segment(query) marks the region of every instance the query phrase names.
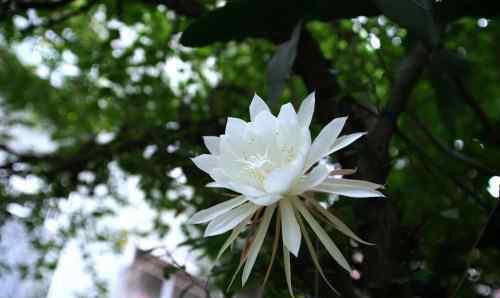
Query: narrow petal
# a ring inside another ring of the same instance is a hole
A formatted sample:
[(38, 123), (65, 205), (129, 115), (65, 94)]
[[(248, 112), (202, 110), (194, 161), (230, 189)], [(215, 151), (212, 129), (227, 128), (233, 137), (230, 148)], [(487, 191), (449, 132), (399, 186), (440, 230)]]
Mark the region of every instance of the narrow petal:
[(250, 203), (246, 203), (219, 216), (212, 220), (207, 227), (204, 234), (205, 237), (218, 235), (226, 232), (232, 229), (242, 222), (244, 219), (254, 213), (259, 207), (254, 204)]
[(290, 193), (295, 195), (300, 194), (322, 183), (329, 175), (329, 168), (325, 165), (318, 165), (307, 175), (300, 178), (297, 182), (292, 185), (292, 189)]
[(254, 121), (256, 117), (260, 112), (265, 111), (269, 111), (270, 113), (270, 110), (267, 104), (256, 94), (254, 94), (254, 96), (250, 105), (250, 115), (251, 121)]
[(310, 94), (309, 94), (303, 102), (302, 102), (298, 112), (298, 120), (301, 126), (302, 126), (308, 129), (310, 125), (314, 111), (315, 101), (315, 92), (314, 92)]
[(231, 234), (227, 239), (220, 249), (216, 259), (216, 263), (218, 260), (223, 254), (232, 244), (236, 239), (244, 228), (250, 219), (250, 215), (238, 225), (234, 228)]
[(311, 240), (308, 232), (302, 220), (298, 215), (297, 217), (302, 233), (304, 234), (304, 238), (310, 254), (313, 261), (313, 263), (318, 271), (325, 282), (336, 294), (340, 296), (338, 292), (328, 280), (325, 275), (323, 271), (317, 255), (316, 250)]
[(357, 241), (358, 242), (368, 245), (374, 245), (374, 244), (363, 240), (356, 235), (348, 226), (337, 217), (333, 214), (320, 205), (317, 201), (313, 200), (308, 201), (326, 218), (332, 223), (335, 228), (347, 236)]
[(328, 155), (329, 155), (349, 145), (357, 140), (363, 136), (366, 135), (366, 132), (362, 132), (360, 133), (356, 133), (345, 135), (340, 137), (336, 140), (335, 141), (327, 154)]
[(233, 275), (229, 284), (226, 290), (226, 291), (230, 291), (229, 290), (234, 282), (237, 275), (245, 263), (248, 257), (248, 253), (246, 253), (241, 256), (239, 264), (237, 268), (233, 274)]
[(189, 221), (191, 224), (195, 224), (204, 223), (210, 221), (234, 208), (235, 208), (249, 200), (243, 196), (239, 196), (229, 200), (213, 206), (207, 209), (199, 211), (193, 215)]
[(333, 120), (322, 129), (319, 134), (313, 142), (309, 151), (306, 162), (305, 167), (306, 170), (323, 157), (329, 152), (332, 145), (340, 133), (348, 117), (341, 117)]
[(276, 202), (282, 198), (282, 196), (280, 195), (264, 195), (266, 196), (253, 197), (249, 197), (249, 200), (255, 204), (257, 205), (264, 206), (268, 206), (275, 203)]
[(242, 285), (244, 286), (250, 275), (252, 269), (256, 261), (259, 252), (261, 248), (270, 223), (271, 219), (276, 208), (276, 204), (266, 207), (266, 208), (260, 224), (256, 233), (255, 238), (250, 247), (247, 261), (243, 270), (242, 277)]
[(316, 191), (323, 192), (357, 198), (368, 197), (385, 197), (382, 193), (374, 189), (381, 188), (384, 186), (367, 181), (350, 179), (334, 178), (329, 178), (319, 185), (312, 189)]
[(383, 189), (384, 187), (383, 185), (377, 184), (369, 181), (353, 179), (337, 178), (336, 178), (331, 177), (324, 181), (324, 183), (325, 183), (333, 185), (342, 185), (347, 186), (377, 189)]
[(355, 174), (357, 171), (357, 169), (344, 169), (340, 168), (338, 169), (332, 170), (329, 175), (332, 176), (340, 175), (341, 176), (347, 176)]
[(334, 186), (327, 184), (322, 184), (313, 188), (314, 191), (323, 192), (333, 194), (347, 196), (345, 197), (359, 198), (382, 197), (386, 197), (381, 192), (368, 188), (359, 188), (347, 186)]
[(196, 166), (202, 170), (207, 173), (209, 173), (218, 166), (219, 158), (213, 155), (207, 154), (203, 154), (198, 156), (191, 159)]
[(226, 188), (226, 186), (222, 184), (215, 182), (209, 182), (211, 183), (207, 183), (205, 186), (209, 188)]
[(314, 218), (304, 205), (303, 202), (298, 199), (292, 200), (294, 206), (300, 213), (312, 229), (329, 253), (336, 261), (343, 268), (350, 273), (352, 270), (349, 264), (338, 248), (322, 227), (320, 225)]
[(203, 137), (204, 143), (205, 145), (211, 154), (215, 155), (219, 155), (220, 153), (220, 138), (215, 136), (205, 136)]
[(286, 199), (281, 200), (279, 205), (281, 217), (281, 221), (283, 233), (283, 242), (287, 248), (291, 253), (297, 257), (300, 248), (301, 240), (301, 235), (300, 228), (297, 221), (296, 217), (289, 199), (285, 198)]
[(269, 263), (268, 268), (266, 272), (262, 286), (264, 288), (270, 275), (271, 271), (276, 255), (278, 246), (279, 246), (279, 242), (281, 230), (281, 218), (280, 213), (277, 213), (277, 218), (275, 222), (275, 232), (272, 250), (271, 257), (271, 259)]
[(290, 255), (285, 245), (283, 245), (283, 249), (284, 265), (286, 280), (288, 287), (289, 292), (291, 297), (294, 298), (294, 296), (291, 279), (291, 272)]

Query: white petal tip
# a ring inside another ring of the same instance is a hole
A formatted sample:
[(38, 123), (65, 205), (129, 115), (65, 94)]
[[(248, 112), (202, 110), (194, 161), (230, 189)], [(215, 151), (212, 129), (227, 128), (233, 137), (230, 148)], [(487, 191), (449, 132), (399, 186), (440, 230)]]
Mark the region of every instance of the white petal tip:
[(187, 224), (198, 224), (199, 222), (195, 219), (191, 218), (187, 220)]
[(208, 230), (205, 231), (203, 236), (205, 237), (209, 237), (218, 235), (218, 233), (214, 233), (213, 231), (206, 231)]

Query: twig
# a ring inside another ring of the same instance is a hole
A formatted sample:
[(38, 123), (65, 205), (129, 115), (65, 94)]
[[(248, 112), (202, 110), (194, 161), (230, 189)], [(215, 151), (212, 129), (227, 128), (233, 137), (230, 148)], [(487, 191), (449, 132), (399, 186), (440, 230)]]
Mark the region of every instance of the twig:
[(429, 128), (427, 128), (425, 124), (415, 115), (411, 115), (412, 120), (413, 120), (417, 127), (419, 127), (422, 131), (428, 138), (431, 142), (433, 144), (441, 151), (449, 156), (470, 166), (485, 173), (486, 174), (492, 176), (500, 174), (500, 170), (494, 170), (489, 168), (485, 166), (479, 162), (456, 151), (448, 147), (442, 142), (434, 136), (432, 134)]
[[(494, 207), (491, 211), (487, 219), (486, 223), (482, 226), (480, 231), (477, 236), (470, 250), (470, 251), (474, 251), (476, 248), (482, 237), (483, 236), (486, 229), (490, 222), (493, 218), (496, 211), (499, 205), (500, 201), (499, 199), (497, 199)], [(464, 282), (467, 275), (467, 270), (470, 266), (472, 261), (470, 258), (467, 263), (466, 268), (453, 293), (452, 298), (456, 298)]]
[[(443, 175), (450, 180), (459, 188), (466, 193), (471, 197), (478, 203), (480, 207), (486, 211), (490, 208), (472, 191), (465, 186), (455, 176)], [(425, 151), (417, 144), (413, 142), (400, 131), (396, 131), (403, 141), (404, 141), (426, 160), (431, 160)], [(435, 162), (429, 164), (436, 168), (438, 172), (442, 172), (439, 167)]]
[(478, 116), (482, 123), (485, 128), (489, 131), (493, 128), (492, 122), (489, 117), (484, 110), (480, 106), (477, 101), (467, 88), (464, 81), (460, 77), (456, 76), (450, 74), (451, 78), (458, 88), (461, 94), (465, 101), (475, 112)]
[[(206, 298), (210, 298), (209, 286), (208, 281), (206, 282), (200, 281), (195, 278), (184, 269), (185, 267), (184, 265), (180, 265), (173, 257), (170, 251), (164, 246), (159, 246), (149, 249), (148, 252), (151, 252), (159, 249), (163, 250), (165, 256), (167, 256), (172, 266), (176, 268), (179, 272), (183, 273), (190, 281), (190, 285), (186, 288), (182, 290), (181, 294), (196, 286), (204, 290), (206, 294)], [(186, 294), (183, 294), (179, 296), (182, 297)]]

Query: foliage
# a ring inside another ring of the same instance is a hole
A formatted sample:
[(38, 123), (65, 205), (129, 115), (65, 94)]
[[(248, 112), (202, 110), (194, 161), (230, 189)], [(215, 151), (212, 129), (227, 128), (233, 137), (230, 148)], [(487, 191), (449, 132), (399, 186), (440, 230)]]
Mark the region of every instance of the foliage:
[[(164, 236), (170, 226), (161, 215), (171, 211), (178, 215), (188, 215), (217, 203), (223, 194), (203, 187), (209, 179), (191, 163), (189, 158), (203, 152), (202, 136), (222, 134), (226, 116), (245, 117), (252, 93), (266, 94), (268, 64), (279, 44), (289, 40), (294, 27), (302, 21), (302, 30), (291, 72), (279, 101), (297, 101), (313, 90), (317, 91), (320, 122), (349, 113), (349, 131), (369, 131), (366, 140), (339, 155), (336, 161), (347, 167), (358, 168), (358, 177), (386, 184), (387, 200), (341, 200), (332, 207), (352, 228), (378, 247), (356, 247), (330, 229), (344, 253), (364, 252), (364, 263), (354, 265), (363, 273), (361, 280), (351, 280), (321, 253), (326, 275), (345, 297), (356, 297), (365, 291), (373, 297), (451, 297), (468, 266), (481, 269), (480, 280), (465, 281), (458, 297), (475, 297), (474, 288), (479, 283), (499, 288), (498, 254), (500, 223), (497, 210), (482, 235), (481, 231), (496, 203), (487, 189), (490, 178), (500, 173), (500, 140), (497, 129), (500, 123), (499, 44), (498, 4), (466, 0), (423, 1), (353, 0), (347, 2), (294, 0), (290, 1), (236, 0), (223, 4), (216, 1), (91, 1), (0, 1), (0, 212), (0, 223), (14, 219), (23, 222), (33, 233), (33, 244), (41, 251), (40, 270), (53, 269), (53, 260), (43, 258), (50, 251), (59, 251), (67, 240), (82, 234), (90, 241), (103, 242), (119, 250), (124, 231), (100, 230), (99, 223), (115, 213), (114, 206), (127, 203), (117, 188), (112, 168), (136, 177), (148, 203), (155, 211), (154, 226), (138, 234)], [(59, 238), (48, 242), (36, 233), (55, 214), (64, 213), (64, 203), (80, 192), (97, 207), (90, 213), (82, 209), (73, 212), (67, 224), (59, 230)], [(38, 153), (13, 148), (12, 129), (21, 125), (48, 131), (57, 148)], [(292, 261), (293, 278), (299, 294), (329, 297), (333, 295), (325, 284), (314, 287), (315, 267), (306, 254)], [(212, 259), (227, 236), (200, 240), (198, 227), (184, 226), (188, 239), (184, 244)], [(213, 272), (211, 282), (224, 289), (239, 261), (238, 249), (226, 254)], [(287, 293), (282, 263), (276, 262), (264, 297), (284, 297)], [(263, 279), (271, 253), (270, 236), (250, 281), (256, 286)], [(12, 188), (12, 179), (27, 178), (41, 181), (37, 192), (21, 192)], [(15, 204), (29, 208), (29, 216), (20, 218), (10, 211)], [(178, 179), (171, 171), (181, 169), (187, 180)], [(324, 123), (313, 124), (316, 132)]]

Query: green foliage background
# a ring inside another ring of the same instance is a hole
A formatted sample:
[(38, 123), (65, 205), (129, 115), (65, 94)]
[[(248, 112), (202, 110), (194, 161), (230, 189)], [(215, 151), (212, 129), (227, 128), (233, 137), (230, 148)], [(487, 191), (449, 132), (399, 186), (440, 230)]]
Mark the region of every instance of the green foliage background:
[[(375, 130), (379, 119), (393, 120), (396, 128), (387, 135), (387, 169), (364, 177), (387, 184), (387, 203), (396, 219), (372, 221), (360, 216), (360, 207), (367, 212), (386, 212), (372, 208), (371, 203), (342, 200), (333, 207), (353, 228), (369, 240), (376, 240), (386, 234), (392, 240), (378, 248), (364, 248), (366, 263), (358, 266), (361, 272), (370, 272), (359, 281), (352, 281), (324, 256), (328, 276), (347, 297), (359, 297), (363, 292), (375, 297), (451, 297), (467, 267), (479, 268), (482, 273), (479, 280), (472, 282), (466, 279), (457, 297), (475, 297), (475, 286), (479, 283), (500, 288), (499, 238), (500, 222), (497, 210), (484, 231), (480, 233), (497, 201), (487, 191), (489, 178), (500, 173), (500, 138), (498, 133), (500, 106), (500, 26), (496, 18), (499, 11), (493, 1), (395, 1), (385, 0), (363, 1), (229, 1), (224, 5), (215, 1), (62, 1), (0, 1), (0, 102), (2, 127), (13, 127), (20, 124), (47, 130), (59, 147), (54, 153), (14, 152), (8, 143), (12, 136), (0, 134), (0, 150), (5, 157), (0, 163), (0, 222), (4, 223), (14, 217), (8, 210), (9, 204), (20, 204), (32, 210), (29, 217), (20, 219), (33, 233), (33, 243), (43, 253), (37, 270), (53, 270), (55, 264), (43, 257), (51, 251), (59, 251), (66, 241), (85, 229), (90, 241), (100, 241), (120, 249), (121, 233), (98, 231), (96, 224), (116, 211), (96, 198), (97, 210), (91, 214), (76, 212), (66, 230), (61, 231), (59, 241), (46, 242), (36, 237), (36, 231), (50, 214), (60, 212), (58, 201), (67, 200), (71, 193), (83, 188), (92, 194), (98, 186), (106, 185), (117, 204), (126, 204), (110, 178), (110, 163), (115, 164), (129, 174), (138, 176), (147, 201), (156, 211), (155, 227), (143, 234), (155, 233), (161, 236), (168, 232), (169, 223), (161, 220), (161, 214), (170, 210), (185, 216), (225, 199), (220, 193), (203, 187), (210, 179), (194, 167), (189, 158), (204, 151), (201, 136), (222, 134), (227, 116), (247, 118), (249, 102), (254, 92), (265, 95), (267, 91), (267, 65), (279, 44), (287, 40), (293, 27), (302, 20), (304, 24), (296, 62), (280, 99), (273, 107), (291, 100), (296, 106), (313, 88), (318, 91), (320, 104), (314, 126), (315, 133), (332, 117), (349, 114), (353, 124), (348, 130)], [(401, 63), (414, 47), (425, 48), (421, 77), (410, 84), (409, 96), (395, 97), (393, 92), (401, 82)], [(332, 297), (323, 284), (314, 289), (311, 285), (314, 268), (305, 254), (295, 261), (294, 283), (300, 296)], [(206, 257), (214, 257), (225, 236), (201, 240), (197, 228), (185, 226), (186, 244)], [(23, 64), (14, 50), (22, 42), (32, 42), (42, 49), (42, 61), (49, 69), (42, 76), (36, 65)], [(213, 284), (224, 288), (236, 266), (239, 255), (237, 250), (225, 256), (212, 275)], [(13, 192), (9, 181), (14, 176), (40, 178), (44, 185), (37, 194)], [(361, 155), (371, 146), (368, 138), (339, 157), (339, 161), (360, 168), (360, 177), (364, 175)], [(264, 297), (285, 297), (286, 293), (282, 265), (278, 264), (274, 269)], [(168, 61), (183, 61), (188, 76), (178, 83), (163, 69)], [(325, 65), (318, 64), (299, 50), (306, 37), (319, 48)], [(75, 75), (67, 76), (58, 84), (53, 77), (69, 55), (78, 71)], [(264, 251), (259, 259), (252, 281), (257, 286), (261, 281), (270, 255)], [(123, 25), (138, 34), (128, 46), (117, 47), (118, 38), (124, 37)], [(327, 82), (308, 82), (300, 65), (305, 65)], [(347, 256), (356, 250), (347, 240), (332, 233)], [(185, 185), (169, 176), (169, 171), (180, 167), (188, 179)], [(194, 196), (172, 197), (172, 190), (183, 189), (187, 185), (194, 189)], [(97, 142), (97, 136), (103, 132), (113, 134), (114, 138), (108, 143)], [(398, 100), (405, 102), (404, 109), (396, 113), (389, 107)], [(96, 179), (82, 179), (82, 173), (92, 173)], [(143, 154), (147, 148), (154, 149), (152, 154)], [(390, 260), (386, 263), (376, 262), (377, 258)], [(372, 278), (377, 270), (383, 278)]]

